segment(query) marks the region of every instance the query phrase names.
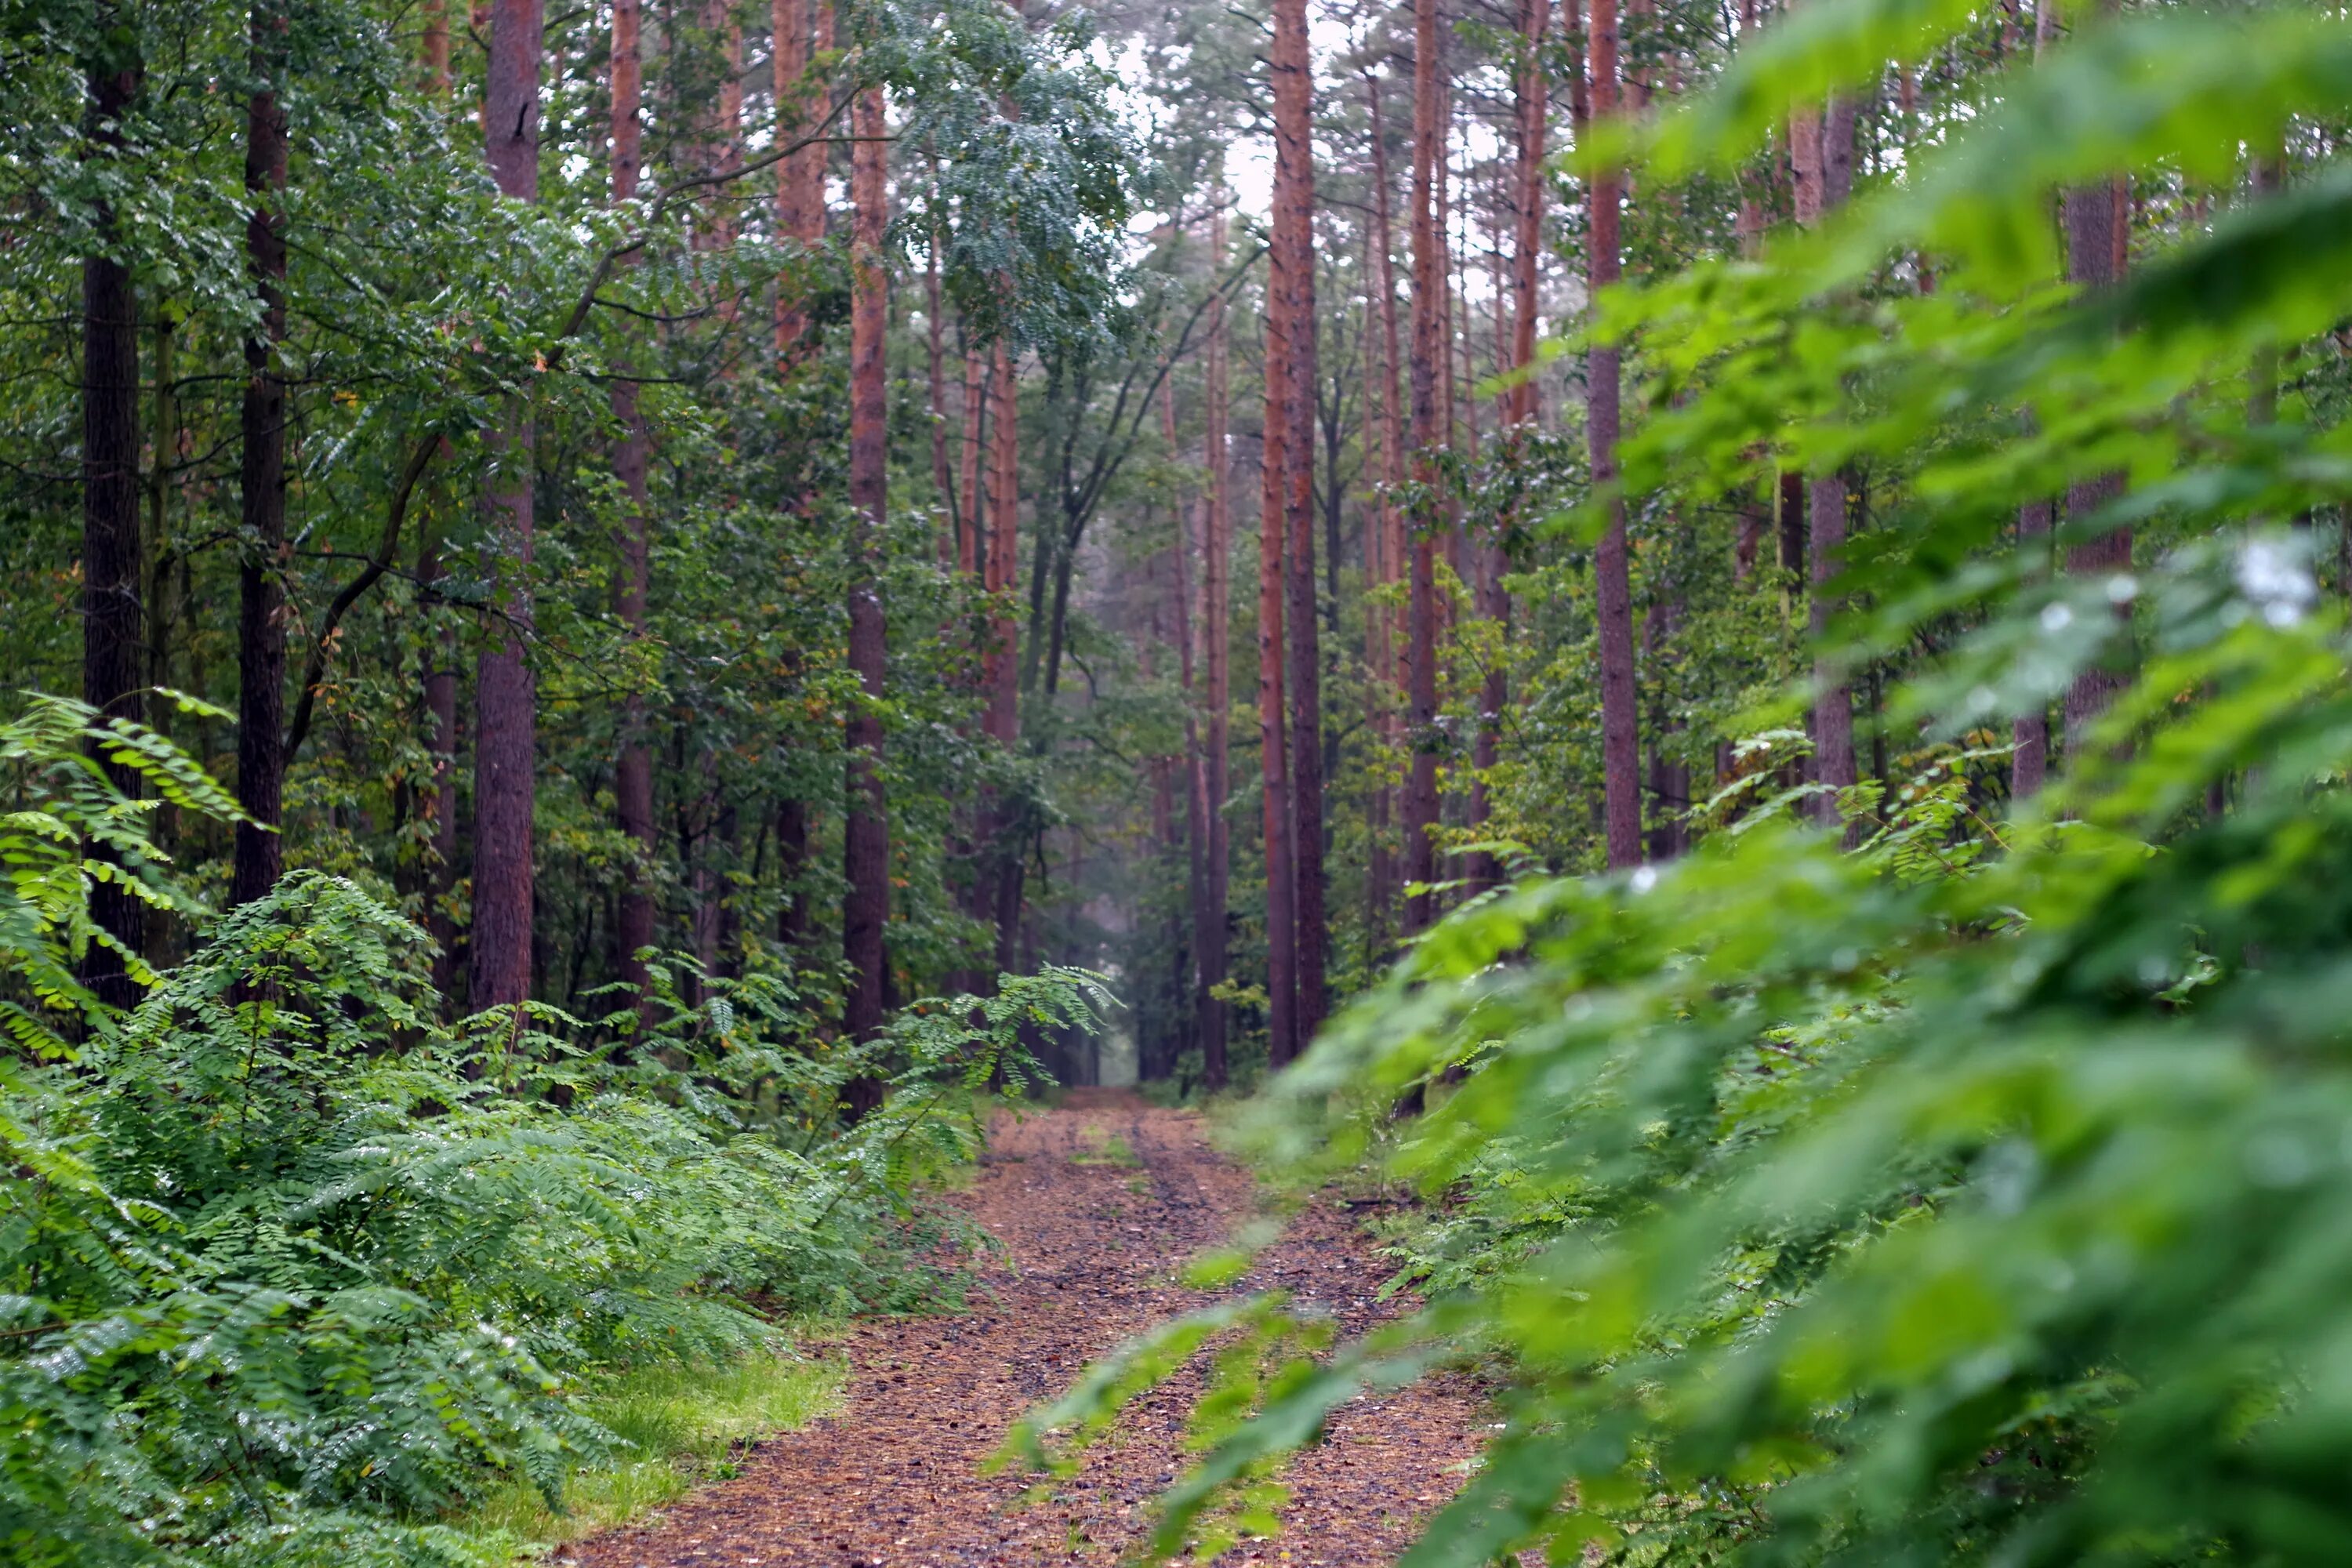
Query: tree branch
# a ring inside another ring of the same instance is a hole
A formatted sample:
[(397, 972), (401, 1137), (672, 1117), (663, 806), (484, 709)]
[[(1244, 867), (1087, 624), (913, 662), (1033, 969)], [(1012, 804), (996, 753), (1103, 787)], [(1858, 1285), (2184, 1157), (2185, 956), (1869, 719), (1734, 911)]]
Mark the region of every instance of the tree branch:
[(390, 565), (414, 491), (440, 447), (441, 435), (436, 430), (415, 447), (390, 500), (384, 531), (373, 558), (331, 603), (310, 650), (283, 751), (282, 764), (289, 766), (308, 734), (331, 640), (343, 616), (356, 601), (382, 576)]

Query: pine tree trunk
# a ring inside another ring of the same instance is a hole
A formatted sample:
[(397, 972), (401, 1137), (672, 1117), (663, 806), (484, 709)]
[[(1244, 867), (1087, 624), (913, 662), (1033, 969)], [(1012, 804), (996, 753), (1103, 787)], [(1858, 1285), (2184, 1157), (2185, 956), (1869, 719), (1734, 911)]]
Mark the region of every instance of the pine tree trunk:
[[(102, 720), (143, 720), (142, 565), (137, 300), (128, 267), (95, 254), (82, 263), (83, 311), (82, 416), (83, 536), (82, 540), (83, 697)], [(124, 143), (118, 126), (138, 93), (142, 73), (135, 58), (115, 58), (94, 64), (90, 73), (89, 135), (103, 157), (118, 156)], [(93, 887), (89, 908), (98, 925), (133, 953), (143, 947), (142, 905), (110, 880)], [(133, 1005), (140, 993), (120, 956), (93, 943), (83, 963), (83, 978), (103, 1003), (119, 1008)], [(131, 770), (106, 763), (116, 788), (133, 795), (139, 781)]]
[(425, 89), (437, 101), (446, 100), (449, 91), (451, 62), (447, 0), (423, 0), (421, 10), (421, 52)]
[[(2124, 269), (2120, 259), (2128, 233), (2128, 205), (2113, 182), (2067, 189), (2062, 197), (2070, 279), (2087, 294), (2111, 288), (2121, 280)], [(2065, 742), (2070, 757), (2080, 754), (2088, 732), (2127, 683), (2124, 673), (2112, 668), (2093, 667), (2077, 673), (2064, 699)], [(2069, 574), (2080, 577), (2110, 577), (2131, 571), (2134, 536), (2131, 527), (2122, 526), (2069, 547), (2066, 563)], [(2124, 475), (2112, 471), (2078, 480), (2069, 487), (2066, 499), (2067, 521), (2077, 527), (2123, 497)], [(2131, 607), (2127, 597), (2116, 604), (2116, 616), (2127, 625)]]
[[(1638, 705), (1625, 510), (1622, 497), (1612, 495), (1608, 501), (1608, 519), (1595, 556), (1596, 605), (1602, 708), (1605, 839), (1608, 866), (1613, 869), (1637, 865), (1643, 855)], [(1613, 488), (1619, 479), (1617, 445), (1620, 431), (1621, 356), (1616, 344), (1592, 346), (1588, 356), (1588, 423), (1591, 481), (1596, 489)], [(1610, 169), (1591, 181), (1589, 292), (1595, 298), (1619, 280), (1622, 175)], [(1617, 0), (1593, 0), (1591, 10), (1591, 116), (1597, 123), (1614, 117), (1619, 100)]]
[[(1820, 111), (1807, 110), (1790, 115), (1791, 153), (1796, 175), (1795, 213), (1801, 226), (1811, 228), (1843, 205), (1851, 192), (1855, 109), (1851, 99), (1840, 95)], [(1840, 820), (1836, 792), (1850, 788), (1856, 781), (1852, 693), (1838, 668), (1817, 654), (1814, 672), (1815, 696), (1811, 717), (1815, 780), (1827, 788), (1811, 801), (1815, 816), (1826, 825)], [(1817, 649), (1825, 642), (1827, 626), (1839, 605), (1824, 587), (1842, 568), (1842, 554), (1848, 530), (1849, 483), (1843, 472), (1815, 475), (1810, 484), (1808, 542), (1811, 637)]]
[(1292, 1051), (1303, 1049), (1319, 1030), (1326, 1013), (1327, 898), (1324, 862), (1324, 815), (1313, 440), (1318, 367), (1314, 283), (1312, 86), (1306, 0), (1276, 0), (1272, 61), (1276, 151), (1270, 285), (1286, 290), (1290, 365), (1285, 386), (1284, 505), (1286, 680), (1289, 701), (1295, 941)]
[(1403, 795), (1403, 934), (1416, 934), (1430, 924), (1438, 804), (1436, 779), (1436, 617), (1433, 534), (1444, 516), (1432, 499), (1438, 478), (1436, 453), (1447, 441), (1446, 414), (1441, 410), (1442, 361), (1451, 356), (1444, 334), (1444, 294), (1451, 288), (1442, 255), (1435, 184), (1443, 149), (1441, 81), (1442, 48), (1438, 0), (1416, 0), (1414, 133), (1412, 192), (1412, 331), (1411, 359), (1413, 478), (1422, 494), (1410, 547), (1406, 636), (1408, 771)]
[[(814, 91), (821, 84), (811, 79), (811, 0), (772, 0), (772, 70), (780, 133), (804, 133), (821, 116), (824, 105)], [(823, 240), (825, 226), (824, 183), (826, 148), (820, 144), (803, 148), (782, 159), (776, 166), (775, 226), (778, 235), (811, 247)], [(779, 362), (787, 368), (803, 353), (808, 322), (798, 290), (788, 283), (780, 283), (775, 302), (774, 344)], [(829, 6), (819, 0), (818, 9), (829, 13)]]
[[(988, 696), (984, 730), (1004, 748), (1011, 751), (1019, 737), (1019, 693), (1015, 624), (1010, 613), (1010, 594), (1017, 563), (1019, 516), (1019, 392), (1014, 354), (1002, 339), (995, 347), (990, 437), (992, 468), (985, 584), (995, 605), (982, 664)], [(995, 914), (998, 969), (1010, 972), (1017, 967), (1024, 867), (1022, 844), (1016, 841), (1013, 824), (999, 819), (991, 836), (995, 861)], [(1045, 552), (1042, 538), (1037, 545), (1041, 561)]]
[[(457, 868), (457, 657), (454, 628), (445, 627), (427, 643), (420, 672), (430, 759), (429, 784), (419, 792), (418, 810), (428, 826), (430, 847), (422, 883), (425, 903), (424, 926), (436, 950), (433, 964), (434, 989), (446, 1000), (454, 997), (457, 978), (458, 932), (449, 908)], [(427, 0), (424, 43), (426, 91), (446, 112), (452, 89), (446, 0)], [(437, 538), (429, 527), (418, 554), (417, 577), (420, 602), (436, 605), (442, 574)]]
[[(1394, 496), (1404, 478), (1400, 348), (1394, 291), (1390, 176), (1378, 78), (1367, 70), (1366, 82), (1371, 136), (1373, 216), (1371, 269), (1378, 312), (1380, 366), (1376, 383), (1381, 398), (1379, 479), (1383, 489), (1371, 527), (1378, 542), (1378, 569), (1368, 586), (1383, 588), (1401, 580), (1406, 570), (1402, 516)], [(1394, 914), (1399, 873), (1390, 832), (1398, 814), (1397, 792), (1383, 782), (1373, 787), (1370, 812), (1371, 833), (1369, 924), (1371, 945), (1376, 952), (1387, 947)], [(1400, 620), (1392, 605), (1374, 605), (1368, 617), (1375, 637), (1368, 697), (1372, 731), (1391, 753), (1401, 739), (1396, 712), (1401, 696)]]
[[(1207, 720), (1203, 761), (1208, 864), (1197, 938), (1200, 952), (1199, 1034), (1204, 1089), (1222, 1089), (1228, 1079), (1226, 1005), (1211, 993), (1228, 977), (1227, 904), (1230, 842), (1224, 804), (1228, 794), (1230, 692), (1230, 566), (1231, 537), (1228, 436), (1228, 344), (1225, 303), (1221, 294), (1210, 306), (1205, 362), (1207, 384), (1204, 443), (1209, 488), (1203, 544), (1202, 632)], [(1211, 234), (1212, 276), (1222, 280), (1226, 247), (1226, 209), (1221, 176)]]
[[(656, 942), (656, 906), (649, 877), (656, 856), (652, 753), (646, 740), (646, 700), (633, 691), (624, 701), (615, 778), (616, 826), (636, 848), (637, 860), (626, 869), (616, 912), (617, 971), (623, 982), (638, 994), (641, 1012), (652, 1005), (651, 977), (639, 953)], [(619, 434), (610, 458), (626, 500), (614, 595), (617, 614), (632, 637), (642, 642), (648, 631), (650, 501), (647, 437), (638, 405), (638, 388), (624, 373), (612, 385), (611, 405)], [(641, 174), (641, 0), (614, 0), (611, 55), (611, 197), (616, 205), (636, 199)]]
[(1269, 1060), (1278, 1067), (1296, 1056), (1296, 875), (1291, 855), (1292, 812), (1285, 710), (1286, 518), (1290, 432), (1288, 384), (1297, 360), (1291, 345), (1293, 289), (1280, 269), (1281, 258), (1270, 254), (1265, 308), (1265, 398), (1263, 417), (1257, 642), (1263, 843), (1265, 877)]
[[(1541, 59), (1549, 24), (1549, 0), (1521, 0), (1519, 63), (1515, 77), (1517, 142), (1512, 191), (1513, 246), (1508, 289), (1511, 312), (1509, 347), (1502, 356), (1504, 369), (1518, 376), (1506, 391), (1502, 413), (1505, 442), (1517, 442), (1538, 415), (1534, 372), (1549, 90)], [(1477, 610), (1496, 629), (1496, 654), (1485, 672), (1473, 760), (1474, 776), (1470, 819), (1483, 839), (1493, 814), (1490, 775), (1500, 761), (1500, 726), (1509, 699), (1504, 660), (1509, 607), (1501, 584), (1505, 568), (1500, 540), (1481, 541), (1478, 549)], [(1472, 880), (1480, 889), (1500, 884), (1502, 868), (1493, 852), (1481, 851), (1473, 863)], [(1497, 279), (1498, 312), (1503, 290)]]
[(778, 913), (777, 940), (788, 949), (797, 949), (808, 940), (808, 892), (803, 881), (809, 860), (810, 833), (806, 803), (796, 798), (786, 798), (777, 805), (775, 825), (778, 850), (778, 883), (784, 896)]
[(1544, 163), (1547, 152), (1549, 84), (1542, 61), (1550, 23), (1550, 0), (1521, 0), (1521, 59), (1515, 78), (1517, 140), (1516, 157), (1514, 240), (1511, 278), (1512, 335), (1507, 365), (1523, 375), (1508, 391), (1507, 418), (1513, 425), (1527, 425), (1540, 416), (1533, 369), (1535, 360), (1546, 187)]
[(958, 534), (952, 510), (953, 494), (951, 470), (948, 452), (948, 423), (944, 373), (944, 330), (939, 255), (940, 235), (933, 230), (927, 252), (926, 295), (928, 407), (930, 426), (932, 473), (936, 505), (946, 512), (946, 530), (939, 538), (940, 564), (944, 572), (957, 567)]
[(1180, 494), (1176, 503), (1177, 542), (1172, 563), (1172, 604), (1185, 715), (1183, 732), (1189, 929), (1184, 935), (1190, 963), (1180, 967), (1180, 976), (1188, 974), (1192, 984), (1178, 996), (1179, 1008), (1190, 1011), (1192, 1033), (1198, 1041), (1213, 922), (1209, 900), (1209, 824), (1211, 813), (1200, 719), (1199, 643), (1192, 590), (1198, 499)]
[[(843, 1027), (852, 1040), (871, 1040), (884, 1025), (889, 856), (881, 764), (884, 739), (880, 712), (886, 685), (886, 630), (878, 578), (881, 541), (887, 520), (887, 425), (885, 353), (887, 321), (887, 283), (882, 250), (887, 211), (884, 101), (880, 87), (861, 89), (853, 113), (852, 194), (856, 227), (852, 288), (850, 499), (858, 527), (848, 608), (848, 667), (860, 681), (863, 696), (847, 725), (848, 785), (845, 834), (844, 954), (849, 972)], [(854, 1121), (882, 1103), (880, 1080), (859, 1076), (844, 1087), (844, 1112)]]
[[(475, 819), (469, 1004), (475, 1010), (521, 1002), (529, 996), (532, 973), (535, 755), (535, 683), (524, 652), (533, 616), (530, 579), (533, 533), (534, 426), (527, 399), (516, 397), (489, 443), (495, 466), (485, 500), (486, 525), (493, 544), (500, 628), (477, 662)], [(488, 161), (494, 183), (509, 200), (536, 202), (539, 184), (539, 95), (543, 50), (541, 0), (496, 0), (492, 13), (486, 99)]]
[(980, 479), (986, 377), (985, 363), (976, 344), (962, 342), (961, 427), (959, 455), (958, 488), (952, 500), (956, 509), (957, 571), (967, 579), (977, 578), (982, 571), (982, 536), (986, 517)]
[(257, 86), (248, 104), (245, 189), (251, 206), (247, 226), (247, 268), (261, 308), (256, 329), (243, 345), (247, 375), (241, 407), (241, 517), (247, 550), (240, 566), (240, 659), (238, 783), (240, 804), (252, 820), (236, 825), (230, 898), (236, 906), (258, 899), (274, 888), (282, 870), (286, 637), (281, 583), (286, 522), (285, 465), (286, 389), (273, 360), (286, 331), (287, 254), (281, 205), (288, 174), (288, 124), (275, 85), (285, 63), (288, 17), (277, 5), (262, 0), (251, 11), (252, 58)]

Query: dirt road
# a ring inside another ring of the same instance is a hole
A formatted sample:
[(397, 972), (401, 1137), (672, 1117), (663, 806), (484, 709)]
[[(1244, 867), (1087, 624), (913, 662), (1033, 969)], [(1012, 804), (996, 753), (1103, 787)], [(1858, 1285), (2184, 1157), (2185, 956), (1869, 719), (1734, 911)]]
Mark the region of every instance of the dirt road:
[[(1223, 1240), (1252, 1211), (1250, 1179), (1207, 1146), (1196, 1116), (1150, 1108), (1131, 1093), (1080, 1090), (1060, 1108), (1002, 1121), (972, 1189), (956, 1198), (1008, 1251), (984, 1263), (970, 1313), (862, 1323), (845, 1345), (853, 1369), (845, 1410), (806, 1429), (761, 1444), (735, 1479), (697, 1493), (650, 1523), (581, 1542), (560, 1559), (591, 1568), (950, 1568), (1117, 1563), (1148, 1531), (1150, 1500), (1177, 1472), (1189, 1378), (1140, 1403), (1074, 1477), (1024, 1502), (1034, 1478), (979, 1473), (1012, 1418), (1066, 1388), (1094, 1355), (1208, 1299), (1178, 1282), (1186, 1261)], [(1442, 1385), (1360, 1400), (1337, 1415), (1326, 1441), (1293, 1466), (1283, 1533), (1233, 1549), (1219, 1561), (1369, 1568), (1391, 1562), (1412, 1537), (1412, 1523), (1450, 1495), (1475, 1453), (1475, 1400), (1463, 1387)], [(1282, 1286), (1361, 1328), (1378, 1314), (1371, 1295), (1384, 1271), (1343, 1213), (1309, 1207), (1243, 1286)]]

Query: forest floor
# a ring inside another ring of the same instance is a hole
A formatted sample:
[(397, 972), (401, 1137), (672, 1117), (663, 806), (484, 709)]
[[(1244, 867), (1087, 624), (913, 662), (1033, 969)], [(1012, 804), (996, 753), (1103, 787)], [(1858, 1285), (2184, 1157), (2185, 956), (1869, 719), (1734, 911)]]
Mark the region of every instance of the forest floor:
[[(1001, 1117), (971, 1188), (950, 1197), (1005, 1247), (981, 1260), (965, 1313), (862, 1321), (839, 1347), (851, 1367), (845, 1407), (806, 1428), (759, 1444), (736, 1477), (696, 1493), (651, 1520), (566, 1547), (555, 1560), (586, 1568), (1003, 1568), (1118, 1563), (1149, 1531), (1151, 1501), (1182, 1468), (1181, 1431), (1201, 1379), (1196, 1366), (1129, 1409), (1114, 1434), (1088, 1451), (1077, 1474), (1037, 1490), (1037, 1478), (981, 1470), (1019, 1414), (1067, 1388), (1090, 1361), (1132, 1335), (1213, 1299), (1181, 1283), (1184, 1265), (1259, 1212), (1250, 1175), (1210, 1148), (1197, 1114), (1153, 1108), (1128, 1090), (1076, 1090), (1056, 1109)], [(1414, 1523), (1455, 1491), (1477, 1448), (1478, 1394), (1465, 1380), (1443, 1378), (1397, 1394), (1362, 1396), (1334, 1414), (1325, 1440), (1291, 1466), (1281, 1534), (1234, 1547), (1217, 1561), (1367, 1568), (1391, 1563), (1414, 1535)], [(1318, 1200), (1303, 1208), (1236, 1289), (1284, 1288), (1330, 1310), (1351, 1333), (1387, 1314), (1374, 1292), (1387, 1270), (1346, 1208)]]

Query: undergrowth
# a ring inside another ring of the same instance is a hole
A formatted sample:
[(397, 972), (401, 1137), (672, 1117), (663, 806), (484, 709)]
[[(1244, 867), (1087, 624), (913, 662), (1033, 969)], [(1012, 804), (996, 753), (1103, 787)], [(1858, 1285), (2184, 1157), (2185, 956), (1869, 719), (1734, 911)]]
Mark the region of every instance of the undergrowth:
[[(0, 727), (0, 1020), (12, 1040), (0, 1063), (0, 1561), (30, 1568), (491, 1563), (503, 1553), (497, 1536), (452, 1523), (533, 1497), (552, 1516), (576, 1477), (610, 1476), (604, 1507), (646, 1495), (645, 1464), (795, 1413), (817, 1393), (802, 1373), (778, 1382), (784, 1316), (916, 1308), (953, 1294), (953, 1276), (926, 1258), (951, 1222), (920, 1197), (924, 1181), (975, 1152), (991, 1081), (1031, 1082), (1023, 1026), (1090, 1027), (1100, 991), (1077, 973), (1006, 979), (998, 996), (910, 1007), (874, 1041), (835, 1039), (787, 975), (704, 976), (692, 1006), (661, 967), (652, 1006), (582, 1019), (535, 1003), (446, 1024), (423, 933), (344, 879), (297, 871), (263, 899), (214, 920), (180, 890), (142, 830), (153, 804), (125, 799), (91, 753), (103, 753), (181, 809), (235, 816), (235, 804), (155, 732), (42, 698)], [(89, 916), (91, 887), (122, 882), (155, 909), (196, 926), (194, 954), (166, 971), (117, 950), (146, 996), (128, 1012), (103, 1006), (79, 972), (112, 941)], [(859, 1075), (888, 1081), (884, 1106), (853, 1121), (841, 1089)]]
[[(520, 1480), (509, 1480), (469, 1506), (452, 1522), (494, 1545), (547, 1546), (579, 1540), (677, 1500), (695, 1486), (731, 1478), (756, 1444), (838, 1409), (847, 1370), (838, 1359), (786, 1351), (756, 1351), (723, 1366), (664, 1363), (593, 1378), (575, 1398), (575, 1407), (626, 1446), (607, 1458), (574, 1466), (566, 1476), (558, 1507), (536, 1487)], [(823, 1331), (803, 1330), (793, 1336), (800, 1343), (823, 1340)]]

